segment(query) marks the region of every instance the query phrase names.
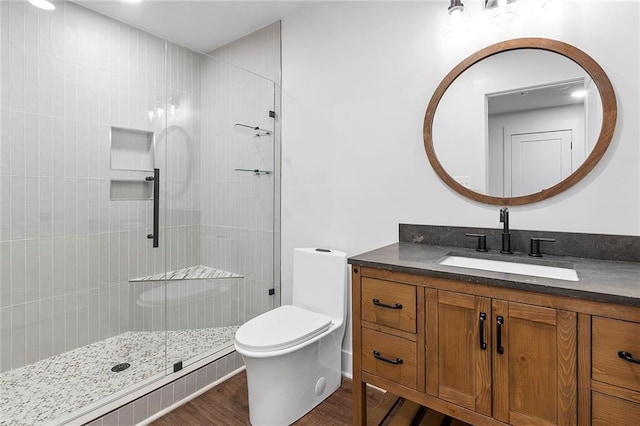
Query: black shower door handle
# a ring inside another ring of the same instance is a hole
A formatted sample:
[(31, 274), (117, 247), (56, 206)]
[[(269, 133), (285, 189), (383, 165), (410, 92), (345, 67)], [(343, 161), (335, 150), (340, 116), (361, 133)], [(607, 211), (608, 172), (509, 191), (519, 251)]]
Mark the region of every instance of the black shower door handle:
[(154, 168), (154, 177), (148, 177), (144, 180), (148, 181), (152, 181), (154, 186), (153, 197), (153, 229), (152, 234), (148, 234), (147, 238), (153, 240), (153, 247), (156, 248), (159, 246), (159, 217), (160, 181), (160, 171), (158, 168)]

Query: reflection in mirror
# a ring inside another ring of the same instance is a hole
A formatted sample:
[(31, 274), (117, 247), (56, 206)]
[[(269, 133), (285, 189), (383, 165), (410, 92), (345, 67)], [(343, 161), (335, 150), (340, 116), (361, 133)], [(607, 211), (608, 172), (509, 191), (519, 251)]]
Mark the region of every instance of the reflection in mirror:
[(590, 77), (586, 76), (572, 80), (555, 82), (536, 87), (521, 87), (506, 93), (488, 94), (487, 113), (488, 143), (488, 195), (501, 197), (520, 196), (537, 192), (550, 187), (565, 179), (581, 165), (595, 146), (602, 121), (602, 110), (598, 91)]
[(557, 184), (568, 177), (581, 166), (597, 142), (602, 124), (602, 106), (598, 89), (587, 72), (571, 59), (555, 52), (538, 49), (520, 49), (502, 52), (475, 63), (451, 83), (439, 102), (433, 121), (432, 136), (435, 153), (445, 171), (461, 185), (475, 192), (495, 197), (517, 197), (540, 192)]

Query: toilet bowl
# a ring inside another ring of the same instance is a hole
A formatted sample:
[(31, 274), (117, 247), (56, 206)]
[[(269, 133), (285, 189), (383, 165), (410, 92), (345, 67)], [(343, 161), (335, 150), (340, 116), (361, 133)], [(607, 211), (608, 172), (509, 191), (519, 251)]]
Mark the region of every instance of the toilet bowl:
[(293, 294), (292, 305), (284, 305), (252, 319), (239, 328), (235, 337), (235, 348), (243, 357), (246, 367), (248, 387), (250, 421), (253, 426), (276, 426), (289, 425), (304, 415), (340, 387), (341, 379), (341, 350), (345, 329), (347, 294), (346, 253), (324, 249), (302, 248), (294, 249), (293, 270)]

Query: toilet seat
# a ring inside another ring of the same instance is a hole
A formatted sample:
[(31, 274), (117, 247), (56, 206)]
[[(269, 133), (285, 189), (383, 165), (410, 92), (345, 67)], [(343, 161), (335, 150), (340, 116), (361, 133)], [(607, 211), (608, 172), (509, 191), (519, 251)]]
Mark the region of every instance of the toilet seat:
[(284, 305), (252, 319), (240, 327), (237, 332), (235, 338), (237, 346), (243, 349), (259, 352), (275, 351), (293, 347), (318, 335), (329, 329), (331, 322), (331, 317), (291, 305)]

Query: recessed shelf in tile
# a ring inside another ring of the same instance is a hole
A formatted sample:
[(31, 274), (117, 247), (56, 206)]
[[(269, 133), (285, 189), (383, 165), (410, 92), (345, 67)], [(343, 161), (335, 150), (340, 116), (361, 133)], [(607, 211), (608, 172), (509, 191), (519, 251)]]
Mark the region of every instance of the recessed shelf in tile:
[(153, 196), (153, 182), (130, 180), (110, 180), (110, 200), (150, 200)]
[(111, 127), (111, 169), (116, 170), (152, 171), (154, 167), (154, 133), (150, 131), (146, 131), (134, 129), (130, 129), (115, 127)]

